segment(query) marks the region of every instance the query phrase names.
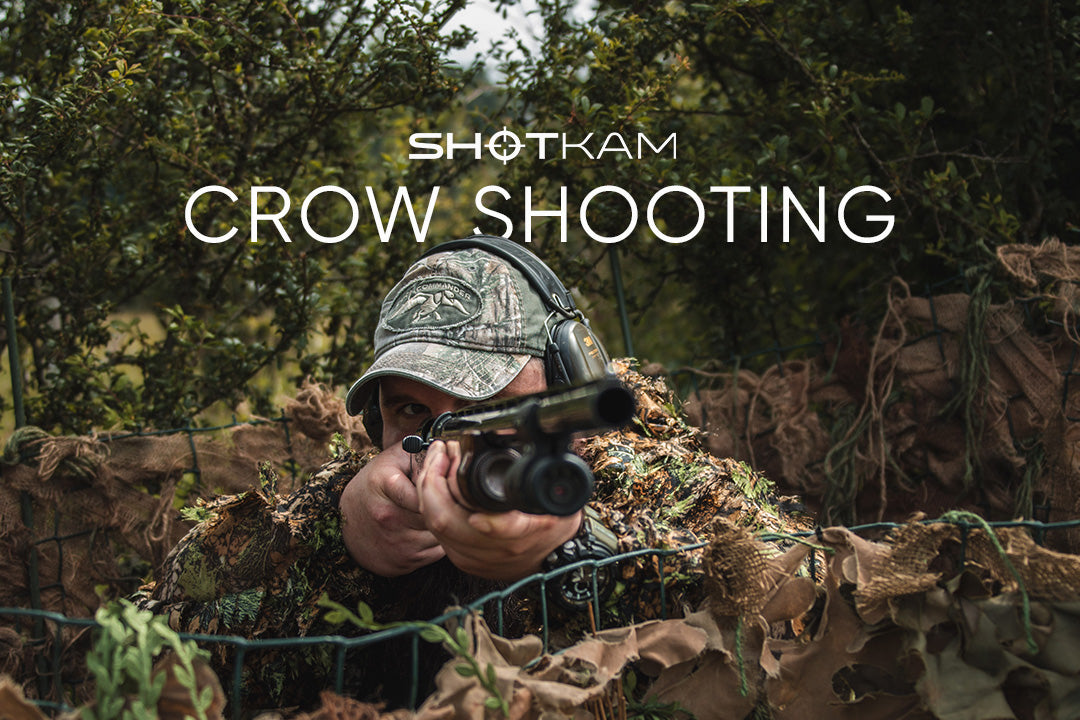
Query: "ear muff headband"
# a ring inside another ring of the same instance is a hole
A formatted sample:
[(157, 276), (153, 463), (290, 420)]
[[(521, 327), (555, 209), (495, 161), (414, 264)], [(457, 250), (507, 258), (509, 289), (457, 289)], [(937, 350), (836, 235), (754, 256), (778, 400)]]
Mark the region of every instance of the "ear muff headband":
[(558, 318), (548, 329), (549, 340), (544, 359), (546, 376), (549, 386), (572, 385), (601, 377), (608, 372), (609, 357), (599, 340), (592, 332), (587, 319), (578, 309), (572, 295), (553, 271), (531, 251), (504, 237), (487, 235), (476, 235), (439, 244), (429, 249), (421, 257), (442, 252), (473, 248), (484, 250), (505, 260), (524, 275), (533, 288), (540, 294), (546, 305)]
[(437, 253), (472, 248), (484, 250), (505, 260), (522, 273), (550, 309), (569, 319), (580, 315), (572, 295), (565, 287), (555, 273), (538, 257), (527, 249), (503, 237), (486, 235), (476, 235), (449, 241), (433, 247), (426, 251), (421, 258)]

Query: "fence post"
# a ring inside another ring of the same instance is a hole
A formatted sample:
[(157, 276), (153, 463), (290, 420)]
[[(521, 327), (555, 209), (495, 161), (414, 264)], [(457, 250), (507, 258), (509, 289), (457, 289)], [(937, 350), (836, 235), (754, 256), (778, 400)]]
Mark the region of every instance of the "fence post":
[(619, 251), (617, 246), (611, 246), (608, 253), (614, 282), (622, 332), (627, 357), (635, 357), (631, 335), (622, 279)]
[[(23, 399), (22, 377), (17, 338), (17, 326), (14, 309), (14, 300), (11, 276), (4, 276), (1, 280), (9, 358), (9, 367), (16, 429), (24, 427), (26, 422)], [(20, 513), (23, 524), (31, 532), (31, 542), (28, 550), (27, 567), (31, 608), (36, 611), (42, 611), (39, 571), (39, 558), (37, 546), (33, 541), (34, 521), (33, 503), (29, 493), (24, 490), (20, 492)], [(37, 659), (39, 673), (38, 680), (38, 690), (42, 697), (47, 697), (51, 694), (47, 677), (54, 672), (59, 673), (59, 666), (50, 669), (46, 658), (38, 654)], [(33, 642), (45, 643), (45, 624), (42, 616), (36, 616), (33, 623)]]
[(11, 278), (5, 275), (2, 279), (2, 287), (8, 342), (9, 364), (15, 420), (15, 427), (19, 428), (25, 425), (25, 415), (23, 405), (21, 368), (20, 366), (16, 333), (17, 329), (14, 311), (14, 304)]

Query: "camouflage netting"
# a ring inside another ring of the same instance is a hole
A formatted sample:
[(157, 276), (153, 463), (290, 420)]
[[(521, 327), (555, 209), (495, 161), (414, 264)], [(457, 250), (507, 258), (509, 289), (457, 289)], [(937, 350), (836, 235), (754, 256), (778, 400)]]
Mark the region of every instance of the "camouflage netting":
[[(990, 274), (966, 278), (975, 288), (969, 293), (916, 297), (901, 279), (891, 285), (887, 311), (873, 338), (851, 326), (817, 360), (790, 360), (759, 374), (746, 370), (701, 375), (707, 386), (688, 400), (686, 410), (692, 421), (710, 432), (710, 449), (717, 455), (745, 460), (788, 492), (800, 494), (826, 522), (857, 523), (884, 519), (900, 520), (919, 510), (932, 517), (952, 508), (968, 508), (994, 520), (1029, 516), (1047, 522), (1080, 517), (1080, 330), (1080, 250), (1051, 239), (1038, 246), (1005, 246), (998, 251), (1000, 270), (1032, 296), (1000, 304), (990, 303)], [(1080, 550), (1080, 533), (1055, 533), (1059, 549)]]
[[(203, 432), (195, 428), (168, 434), (145, 433), (86, 437), (52, 437), (32, 426), (17, 430), (6, 443), (0, 465), (0, 607), (37, 608), (73, 618), (91, 618), (104, 599), (130, 595), (192, 525), (178, 517), (177, 504), (193, 505), (196, 497), (239, 492), (257, 483), (259, 463), (271, 462), (283, 480), (299, 479), (325, 462), (332, 437), (337, 434), (359, 450), (371, 446), (359, 420), (346, 414), (342, 398), (325, 387), (307, 383), (287, 404), (282, 418)], [(49, 655), (56, 637), (31, 642), (4, 618), (0, 622), (0, 670), (22, 679), (34, 675), (33, 653)], [(77, 652), (65, 655), (68, 677), (86, 676)], [(64, 646), (87, 634), (65, 625), (60, 641)]]
[[(909, 718), (972, 720), (1080, 717), (1080, 557), (1038, 547), (1022, 529), (991, 529), (975, 516), (958, 514), (945, 522), (902, 525), (880, 541), (867, 540), (842, 527), (825, 529), (813, 541), (782, 553), (723, 520), (716, 523), (706, 562), (711, 585), (705, 606), (681, 619), (654, 621), (597, 633), (556, 656), (542, 655), (540, 638), (532, 636), (511, 640), (493, 634), (477, 614), (464, 618), (469, 651), (490, 683), (486, 689), (473, 673), (463, 673), (464, 658), (450, 659), (436, 677), (437, 690), (415, 711), (390, 712), (326, 692), (316, 712), (279, 711), (260, 715), (261, 720), (341, 718), (451, 720), (496, 717), (486, 704), (493, 697), (504, 701), (512, 720), (551, 718), (625, 718), (644, 707), (680, 709), (701, 720), (748, 718), (782, 720)], [(0, 716), (41, 718), (14, 686), (0, 684)], [(192, 711), (181, 693), (166, 697), (170, 718)], [(801, 573), (813, 552), (824, 577), (816, 582)], [(199, 681), (220, 695), (220, 686), (209, 676)]]
[[(843, 527), (824, 530), (814, 542), (824, 558), (824, 579), (817, 583), (799, 573), (812, 547), (803, 544), (781, 554), (741, 529), (719, 520), (707, 555), (712, 594), (706, 606), (682, 619), (658, 621), (600, 632), (557, 656), (541, 656), (537, 637), (510, 641), (492, 634), (479, 617), (466, 622), (480, 667), (491, 664), (500, 696), (508, 703), (511, 718), (572, 717), (627, 717), (624, 677), (633, 672), (639, 690), (653, 705), (676, 703), (699, 720), (754, 718), (781, 720), (905, 718), (1063, 718), (1080, 716), (1080, 656), (1075, 639), (1080, 630), (1080, 558), (1037, 547), (1022, 530), (992, 530), (966, 525), (960, 516), (956, 523), (902, 525), (883, 541), (864, 540)], [(456, 669), (463, 661), (451, 660), (438, 675), (438, 689), (415, 714), (378, 715), (369, 705), (342, 712), (348, 701), (327, 696), (324, 710), (302, 718), (350, 717), (483, 718), (488, 690)]]
[[(269, 462), (281, 469), (280, 477), (297, 480), (326, 461), (329, 443), (336, 432), (357, 449), (371, 447), (360, 421), (346, 414), (342, 399), (322, 386), (307, 384), (288, 402), (281, 420), (237, 425), (210, 434), (193, 429), (169, 434), (101, 435), (93, 437), (52, 437), (33, 427), (18, 429), (7, 442), (0, 468), (0, 606), (29, 607), (31, 602), (27, 558), (31, 545), (37, 549), (42, 608), (74, 617), (91, 617), (99, 605), (102, 585), (108, 597), (130, 594), (142, 580), (131, 569), (158, 565), (191, 524), (178, 519), (174, 499), (178, 485), (187, 486), (181, 501), (192, 506), (197, 496), (241, 492), (257, 482), (259, 463)], [(27, 517), (33, 517), (33, 530), (28, 528)]]

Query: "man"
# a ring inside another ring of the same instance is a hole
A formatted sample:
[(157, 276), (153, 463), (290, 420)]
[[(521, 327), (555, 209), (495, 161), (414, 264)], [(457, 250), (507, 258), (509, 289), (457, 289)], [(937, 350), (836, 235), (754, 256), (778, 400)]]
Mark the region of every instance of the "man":
[[(638, 395), (638, 429), (587, 439), (578, 450), (598, 475), (593, 507), (566, 517), (477, 511), (463, 502), (455, 479), (461, 451), (456, 444), (433, 443), (422, 459), (401, 449), (401, 440), (433, 416), (489, 398), (509, 398), (535, 392), (580, 373), (554, 331), (584, 332), (569, 294), (536, 257), (508, 261), (524, 250), (502, 239), (480, 239), (479, 245), (430, 254), (413, 265), (384, 301), (376, 334), (374, 363), (350, 389), (345, 403), (350, 414), (361, 413), (380, 451), (363, 457), (344, 449), (289, 498), (276, 498), (269, 470), (260, 490), (215, 500), (204, 508), (205, 519), (171, 552), (157, 582), (144, 589), (143, 606), (167, 615), (175, 630), (259, 638), (316, 635), (341, 631), (324, 623), (317, 601), (324, 594), (350, 608), (364, 601), (380, 622), (432, 619), (451, 604), (466, 603), (508, 582), (576, 561), (646, 547), (675, 548), (695, 541), (716, 515), (736, 516), (742, 524), (784, 530), (773, 509), (746, 496), (754, 489), (735, 487), (739, 478), (764, 485), (762, 479), (703, 452), (695, 432), (669, 411), (673, 401), (664, 385), (623, 367), (622, 374)], [(675, 612), (701, 598), (695, 555), (673, 556), (662, 579), (649, 559), (619, 565), (619, 582), (604, 582), (602, 624), (624, 624)], [(263, 706), (310, 701), (333, 665), (330, 648), (306, 647), (247, 654), (243, 672), (250, 705)], [(384, 657), (349, 664), (359, 675), (349, 692), (387, 696), (386, 679), (408, 674), (387, 664), (397, 653), (388, 649)], [(572, 628), (586, 628), (583, 602), (556, 582), (554, 611)], [(510, 632), (526, 631), (539, 621), (527, 595), (511, 614)], [(222, 646), (213, 658), (222, 670), (232, 659)]]
[[(460, 502), (455, 477), (460, 458), (457, 444), (434, 443), (420, 468), (413, 457), (401, 449), (402, 438), (417, 431), (426, 419), (490, 398), (510, 398), (547, 389), (543, 360), (549, 346), (548, 310), (523, 273), (486, 249), (468, 248), (449, 253), (438, 253), (414, 265), (386, 298), (376, 335), (376, 361), (348, 392), (347, 409), (354, 415), (370, 404), (377, 387), (378, 412), (382, 419), (381, 438), (373, 438), (384, 450), (345, 487), (341, 500), (345, 542), (353, 559), (372, 572), (383, 577), (401, 576), (447, 556), (464, 573), (494, 580), (515, 580), (539, 571), (544, 558), (575, 535), (582, 522), (581, 512), (562, 518), (513, 512), (498, 514), (472, 512)], [(508, 240), (485, 238), (478, 240), (496, 249), (510, 247)], [(536, 267), (548, 270), (534, 258), (525, 258)]]

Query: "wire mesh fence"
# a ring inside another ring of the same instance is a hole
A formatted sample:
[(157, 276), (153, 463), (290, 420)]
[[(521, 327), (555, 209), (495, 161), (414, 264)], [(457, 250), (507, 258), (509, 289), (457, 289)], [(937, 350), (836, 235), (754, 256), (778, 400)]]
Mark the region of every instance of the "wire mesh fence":
[[(508, 603), (525, 591), (540, 600), (542, 652), (550, 653), (546, 586), (568, 573), (584, 572), (591, 577), (593, 618), (602, 618), (596, 584), (596, 570), (643, 558), (655, 564), (662, 577), (666, 558), (702, 549), (704, 543), (663, 550), (641, 550), (602, 560), (586, 560), (545, 573), (535, 574), (437, 617), (353, 636), (335, 635), (252, 639), (234, 636), (181, 634), (182, 638), (192, 640), (207, 648), (227, 648), (232, 658), (233, 676), (228, 683), (231, 717), (246, 717), (250, 709), (244, 705), (242, 673), (247, 657), (269, 651), (298, 652), (306, 648), (318, 648), (334, 659), (327, 688), (339, 694), (351, 692), (346, 683), (346, 668), (357, 663), (382, 662), (381, 655), (364, 655), (365, 651), (378, 652), (393, 640), (404, 641), (394, 649), (409, 648), (406, 706), (415, 709), (423, 697), (422, 692), (432, 679), (421, 675), (420, 654), (426, 625), (459, 622), (470, 613), (483, 614), (495, 634), (504, 635), (504, 611)], [(0, 612), (5, 624), (26, 637), (24, 646), (29, 652), (22, 662), (31, 663), (38, 695), (32, 701), (42, 709), (53, 713), (73, 710), (86, 695), (85, 685), (94, 680), (77, 659), (87, 653), (97, 624), (90, 618), (78, 618), (34, 608), (2, 607)], [(1080, 521), (1045, 523), (1037, 521), (984, 522), (954, 517), (923, 520), (921, 524), (947, 524), (961, 530), (961, 558), (964, 563), (967, 533), (987, 529), (1022, 528), (1039, 540), (1057, 531), (1077, 528)], [(758, 536), (763, 542), (806, 541), (812, 546), (802, 570), (813, 579), (818, 581), (828, 549), (813, 544), (814, 533), (800, 533), (794, 536)], [(904, 527), (896, 523), (873, 523), (851, 528), (850, 532), (873, 537)]]
[[(596, 575), (597, 570), (639, 558), (649, 558), (656, 564), (658, 573), (663, 577), (665, 558), (701, 548), (703, 543), (670, 549), (634, 551), (603, 560), (585, 560), (550, 571), (530, 576), (436, 617), (355, 636), (335, 635), (255, 639), (223, 635), (181, 634), (183, 638), (193, 640), (206, 647), (230, 648), (234, 673), (230, 683), (230, 706), (236, 718), (245, 714), (242, 673), (246, 656), (270, 650), (296, 650), (314, 647), (329, 651), (334, 660), (329, 676), (333, 681), (328, 688), (340, 694), (345, 692), (345, 668), (358, 651), (378, 648), (393, 639), (406, 639), (411, 655), (407, 665), (410, 669), (405, 704), (413, 709), (417, 706), (423, 679), (420, 675), (419, 650), (424, 627), (429, 624), (441, 625), (471, 613), (490, 613), (489, 623), (498, 635), (506, 633), (505, 614), (507, 604), (524, 593), (530, 593), (539, 600), (540, 623), (543, 652), (550, 651), (547, 585), (567, 574), (584, 572), (589, 575), (592, 589), (591, 603), (598, 630), (603, 629)], [(18, 632), (26, 634), (25, 647), (30, 648), (39, 697), (34, 700), (41, 707), (55, 711), (71, 710), (77, 703), (78, 687), (93, 681), (76, 662), (74, 675), (67, 656), (85, 655), (91, 639), (84, 631), (97, 627), (94, 619), (68, 617), (62, 614), (31, 608), (0, 607), (0, 616)], [(667, 604), (660, 584), (662, 616), (667, 617)], [(80, 643), (71, 639), (82, 635)]]

